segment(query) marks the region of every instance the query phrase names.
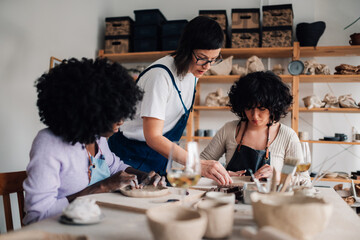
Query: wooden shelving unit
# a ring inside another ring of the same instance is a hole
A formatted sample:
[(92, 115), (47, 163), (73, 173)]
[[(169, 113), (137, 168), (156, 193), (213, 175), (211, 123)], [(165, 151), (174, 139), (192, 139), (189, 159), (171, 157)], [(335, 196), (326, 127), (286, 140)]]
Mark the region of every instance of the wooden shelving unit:
[[(298, 60), (305, 57), (328, 57), (351, 56), (360, 56), (360, 46), (338, 46), (300, 47), (296, 41), (293, 47), (259, 48), (234, 48), (222, 49), (221, 53), (223, 57), (234, 56), (234, 58), (240, 58), (245, 59), (255, 55), (261, 58), (289, 58), (293, 60)], [(360, 109), (352, 108), (316, 108), (308, 109), (299, 107), (299, 85), (305, 83), (360, 83), (360, 75), (300, 75), (296, 76), (286, 75), (280, 75), (283, 81), (291, 84), (291, 88), (294, 98), (294, 102), (291, 111), (291, 126), (298, 133), (299, 118), (299, 114), (304, 112), (313, 113), (360, 113)], [(181, 138), (187, 141), (210, 139), (210, 137), (198, 137), (193, 134), (199, 126), (200, 111), (229, 111), (229, 107), (209, 107), (200, 105), (200, 92), (202, 84), (223, 83), (231, 84), (239, 78), (239, 75), (230, 75), (228, 76), (205, 76), (199, 79), (194, 108), (190, 115), (187, 127), (187, 135)], [(156, 60), (172, 52), (170, 51), (141, 52), (116, 54), (105, 54), (103, 50), (100, 50), (98, 55), (120, 63), (151, 62)], [(332, 144), (341, 144), (360, 145), (360, 143), (323, 141), (310, 140), (309, 143)]]

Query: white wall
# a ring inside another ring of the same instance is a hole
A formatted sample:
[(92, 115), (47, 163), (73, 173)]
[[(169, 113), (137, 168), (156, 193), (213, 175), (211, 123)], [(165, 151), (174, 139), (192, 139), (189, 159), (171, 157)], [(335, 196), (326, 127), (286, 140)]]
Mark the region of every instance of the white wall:
[[(349, 35), (354, 32), (359, 32), (360, 21), (347, 30), (342, 29), (359, 16), (360, 1), (354, 0), (345, 0), (341, 1), (333, 0), (276, 1), (216, 0), (150, 0), (146, 1), (138, 0), (55, 0), (0, 0), (0, 7), (0, 172), (24, 170), (29, 160), (28, 155), (32, 141), (38, 130), (44, 127), (39, 120), (36, 105), (36, 93), (33, 85), (35, 80), (48, 69), (50, 56), (61, 58), (78, 57), (96, 58), (97, 51), (103, 47), (104, 21), (105, 17), (120, 16), (129, 16), (134, 19), (133, 10), (159, 8), (168, 20), (183, 19), (191, 19), (198, 14), (198, 10), (215, 9), (226, 9), (229, 21), (232, 8), (255, 8), (263, 4), (283, 4), (292, 3), (294, 12), (294, 27), (300, 22), (326, 21), (327, 29), (319, 41), (318, 46), (348, 45)], [(305, 120), (309, 119), (310, 123), (327, 135), (331, 135), (336, 132), (350, 133), (351, 126), (357, 126), (360, 131), (359, 117), (354, 114), (316, 114), (309, 116), (301, 115)], [(336, 170), (350, 171), (352, 169), (360, 169), (359, 148), (357, 145), (351, 153), (347, 152), (338, 155)], [(325, 145), (319, 146), (313, 146), (315, 161), (323, 159), (325, 155), (333, 155), (340, 151), (344, 146)], [(335, 94), (352, 93), (356, 100), (360, 101), (359, 85), (353, 84), (341, 84), (341, 89), (331, 84)], [(319, 62), (328, 63), (332, 68), (342, 62), (360, 66), (360, 57), (354, 58), (334, 58), (330, 59), (318, 58)], [(303, 86), (305, 90), (301, 94), (311, 94), (312, 90), (321, 97), (327, 92), (326, 85), (319, 85)], [(219, 128), (222, 124), (216, 113), (208, 113), (209, 117), (204, 121), (204, 127)], [(316, 130), (311, 133), (317, 137), (321, 137)], [(234, 116), (227, 114), (224, 122)], [(300, 122), (300, 130), (306, 127), (304, 123)], [(216, 118), (216, 123), (212, 118)]]

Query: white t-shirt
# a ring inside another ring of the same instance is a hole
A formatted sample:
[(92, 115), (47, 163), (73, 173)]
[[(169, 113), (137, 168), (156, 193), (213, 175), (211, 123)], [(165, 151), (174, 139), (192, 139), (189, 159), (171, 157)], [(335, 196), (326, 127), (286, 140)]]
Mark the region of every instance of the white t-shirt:
[[(140, 79), (137, 84), (144, 92), (143, 100), (137, 105), (136, 115), (135, 115), (133, 120), (126, 120), (120, 129), (127, 138), (136, 140), (145, 141), (143, 130), (143, 122), (142, 117), (150, 117), (164, 120), (163, 134), (164, 134), (173, 128), (181, 117), (185, 112), (179, 96), (168, 72), (162, 68), (153, 68), (144, 74)], [(151, 64), (151, 65), (160, 64), (167, 66), (172, 73), (179, 91), (180, 91), (184, 104), (188, 110), (192, 104), (195, 82), (197, 80), (192, 73), (187, 73), (182, 79), (177, 75), (173, 57), (168, 55)]]

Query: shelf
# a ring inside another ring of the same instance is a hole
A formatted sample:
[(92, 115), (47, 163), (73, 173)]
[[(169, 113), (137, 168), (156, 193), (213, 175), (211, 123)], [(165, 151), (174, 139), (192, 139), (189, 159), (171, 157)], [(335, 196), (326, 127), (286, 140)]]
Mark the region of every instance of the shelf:
[(225, 106), (217, 107), (201, 106), (194, 106), (194, 110), (219, 110), (219, 111), (230, 110), (230, 107)]
[(304, 107), (302, 107), (298, 109), (300, 110), (298, 111), (303, 112), (321, 112), (338, 113), (360, 113), (360, 109), (358, 108), (314, 108), (308, 109)]
[(341, 83), (348, 82), (352, 83), (356, 82), (360, 82), (360, 74), (358, 75), (299, 75), (301, 84), (302, 83)]
[(211, 137), (207, 137), (193, 136), (192, 139), (195, 140), (210, 140), (213, 138)]
[(300, 47), (300, 57), (330, 57), (349, 56), (360, 56), (360, 46), (325, 46), (323, 47)]
[[(204, 76), (199, 79), (199, 83), (231, 83), (231, 84), (238, 80), (240, 77), (240, 75), (212, 75), (210, 76)], [(293, 78), (291, 75), (280, 75), (281, 79), (285, 82), (287, 82), (291, 83)], [(360, 75), (359, 77), (359, 82), (360, 80)]]
[(360, 145), (360, 142), (355, 142), (339, 141), (332, 141), (316, 140), (301, 140), (301, 142), (315, 143), (326, 144), (337, 144), (354, 145)]
[(255, 55), (260, 58), (291, 58), (293, 54), (293, 47), (275, 47), (271, 48), (223, 48), (221, 51), (222, 56), (225, 58), (230, 56), (234, 56), (234, 58), (248, 58)]
[(103, 58), (107, 58), (112, 61), (122, 63), (146, 62), (151, 62), (163, 57), (167, 55), (173, 51), (162, 51), (142, 52), (136, 52), (124, 53), (106, 54), (105, 55), (104, 50), (99, 50), (99, 52), (98, 56)]
[[(255, 55), (261, 58), (287, 58), (285, 57), (292, 58), (293, 47), (277, 47), (275, 48), (223, 48), (221, 51), (222, 57), (226, 58), (230, 56), (234, 56), (234, 58), (248, 58)], [(109, 54), (105, 54), (103, 50), (99, 50), (98, 56), (101, 57), (108, 58), (109, 60), (121, 63), (148, 62), (152, 62), (174, 51), (162, 51), (140, 52), (121, 53)]]
[[(356, 183), (360, 183), (360, 180), (348, 179), (340, 178), (323, 178), (321, 179), (320, 180), (320, 181), (324, 181), (337, 182), (344, 182), (351, 183), (351, 180), (353, 180), (355, 184)], [(313, 176), (311, 179), (313, 180)]]
[[(226, 58), (230, 56), (234, 56), (234, 58), (241, 58), (245, 59), (255, 55), (261, 58), (292, 58), (293, 54), (293, 47), (275, 47), (273, 48), (223, 48), (221, 51), (222, 56)], [(360, 56), (360, 46), (327, 46), (325, 47), (300, 47), (300, 57), (327, 57), (350, 56)], [(111, 54), (105, 54), (103, 50), (99, 50), (98, 57), (105, 57), (110, 60), (122, 63), (137, 62), (152, 62), (174, 51), (162, 51), (140, 52), (121, 53)]]

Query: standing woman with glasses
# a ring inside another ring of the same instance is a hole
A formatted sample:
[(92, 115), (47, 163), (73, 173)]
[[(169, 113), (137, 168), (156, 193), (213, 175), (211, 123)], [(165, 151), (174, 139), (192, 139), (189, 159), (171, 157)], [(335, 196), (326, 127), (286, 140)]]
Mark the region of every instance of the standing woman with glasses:
[[(224, 41), (223, 31), (217, 22), (207, 17), (199, 16), (187, 23), (180, 39), (177, 50), (173, 53), (158, 60), (152, 64), (140, 74), (137, 80), (137, 84), (144, 92), (144, 97), (138, 106), (137, 111), (133, 120), (126, 120), (118, 133), (114, 134), (109, 140), (110, 149), (126, 163), (142, 171), (154, 170), (161, 175), (165, 175), (167, 160), (173, 142), (179, 141), (186, 126), (189, 114), (194, 102), (196, 84), (199, 78), (214, 65), (222, 61), (220, 51)], [(231, 178), (223, 166), (216, 161), (205, 161), (201, 163), (203, 176), (211, 178), (222, 184), (231, 184)], [(186, 151), (177, 145), (173, 153), (181, 164), (186, 162)]]

